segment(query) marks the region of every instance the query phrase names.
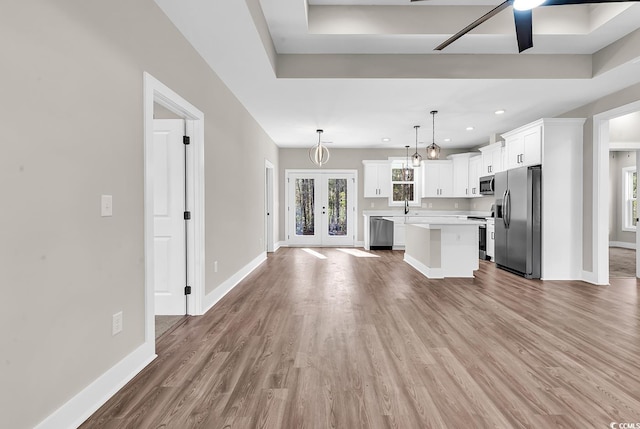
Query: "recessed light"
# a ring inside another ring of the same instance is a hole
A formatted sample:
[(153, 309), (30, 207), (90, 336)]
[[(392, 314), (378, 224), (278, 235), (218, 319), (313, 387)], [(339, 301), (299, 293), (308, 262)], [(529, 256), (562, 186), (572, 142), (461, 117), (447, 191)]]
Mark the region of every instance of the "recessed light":
[(473, 128), (475, 127), (470, 126), (466, 127), (467, 132), (468, 131), (471, 131), (475, 129)]
[(390, 138), (386, 137), (381, 139), (383, 143), (384, 142), (390, 142), (391, 140)]
[(446, 138), (445, 137), (444, 142), (449, 142), (452, 140), (450, 138)]
[(494, 112), (496, 115), (500, 115), (505, 113), (505, 111), (506, 110), (501, 109), (497, 110)]

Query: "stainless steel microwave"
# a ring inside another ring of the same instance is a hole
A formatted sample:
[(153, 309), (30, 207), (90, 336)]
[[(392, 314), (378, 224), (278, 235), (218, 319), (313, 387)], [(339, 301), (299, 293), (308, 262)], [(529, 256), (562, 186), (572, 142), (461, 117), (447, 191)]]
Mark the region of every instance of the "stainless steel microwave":
[(494, 177), (493, 175), (491, 176), (487, 176), (481, 177), (479, 182), (480, 192), (481, 195), (494, 195)]

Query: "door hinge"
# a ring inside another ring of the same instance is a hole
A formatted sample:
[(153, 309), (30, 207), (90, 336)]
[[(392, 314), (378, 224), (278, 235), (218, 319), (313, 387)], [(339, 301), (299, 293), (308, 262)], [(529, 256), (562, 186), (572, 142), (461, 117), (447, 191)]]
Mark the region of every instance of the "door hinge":
[(184, 214), (184, 220), (189, 220), (191, 219), (191, 215), (190, 211), (185, 211)]
[(184, 293), (186, 295), (190, 295), (191, 293), (191, 286), (185, 286)]
[(188, 136), (183, 136), (183, 144), (185, 145), (189, 145), (190, 143), (190, 137)]

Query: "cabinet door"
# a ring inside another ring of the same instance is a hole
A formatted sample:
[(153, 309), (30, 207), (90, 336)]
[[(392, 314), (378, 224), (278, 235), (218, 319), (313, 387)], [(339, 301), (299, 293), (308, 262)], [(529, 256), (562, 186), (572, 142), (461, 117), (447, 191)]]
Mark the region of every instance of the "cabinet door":
[(439, 193), (439, 165), (435, 162), (424, 162), (422, 168), (423, 169), (422, 174), (423, 183), (422, 184), (422, 197), (437, 197)]
[(503, 157), (503, 148), (499, 147), (501, 148), (497, 148), (491, 153), (492, 163), (492, 167), (490, 175), (491, 174), (495, 174), (495, 173), (503, 171), (503, 161), (502, 163)]
[(487, 227), (486, 232), (487, 235), (486, 240), (486, 255), (494, 259), (495, 241), (495, 224), (491, 223), (487, 223)]
[(469, 197), (479, 197), (479, 173), (482, 166), (482, 161), (481, 156), (474, 156), (469, 161), (469, 183), (468, 187), (469, 189)]
[(521, 134), (517, 134), (506, 139), (505, 147), (507, 155), (507, 164), (506, 169), (516, 168), (521, 166), (521, 156), (524, 152), (523, 139)]
[(492, 174), (493, 156), (493, 151), (484, 151), (481, 156), (482, 160), (482, 165), (481, 170), (479, 173), (480, 177), (490, 175)]
[(378, 170), (378, 197), (383, 197), (388, 198), (391, 194), (391, 171), (389, 162), (385, 162), (377, 164)]
[(541, 164), (541, 128), (539, 126), (525, 132), (522, 137), (523, 147), (520, 166), (536, 165)]
[(379, 164), (367, 163), (364, 166), (364, 197), (369, 198), (380, 197), (378, 184), (378, 180)]
[(439, 197), (453, 197), (453, 166), (452, 162), (448, 161), (444, 161), (439, 167), (439, 190), (440, 188)]
[(394, 228), (393, 247), (399, 247), (397, 246), (404, 247), (405, 245), (405, 237), (406, 225), (403, 223), (394, 222)]
[(469, 158), (464, 158), (462, 159), (457, 159), (453, 160), (453, 196), (460, 197), (469, 197)]

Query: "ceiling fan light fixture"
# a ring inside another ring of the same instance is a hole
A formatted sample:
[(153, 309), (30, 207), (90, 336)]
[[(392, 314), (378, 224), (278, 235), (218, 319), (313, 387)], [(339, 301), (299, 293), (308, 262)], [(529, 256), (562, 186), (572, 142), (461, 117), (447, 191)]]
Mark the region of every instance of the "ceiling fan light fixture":
[(416, 152), (413, 154), (412, 159), (412, 165), (415, 167), (420, 167), (422, 161), (422, 157), (418, 152), (418, 130), (420, 127), (419, 125), (415, 125), (414, 127), (416, 135)]
[(514, 0), (513, 4), (513, 8), (521, 11), (530, 10), (539, 6), (543, 4), (546, 0)]

